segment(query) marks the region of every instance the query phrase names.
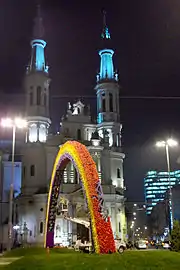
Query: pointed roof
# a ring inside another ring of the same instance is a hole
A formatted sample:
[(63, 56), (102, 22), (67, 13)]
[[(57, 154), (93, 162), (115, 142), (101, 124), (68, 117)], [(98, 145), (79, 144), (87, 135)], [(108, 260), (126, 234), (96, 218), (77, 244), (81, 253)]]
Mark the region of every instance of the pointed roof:
[(43, 21), (41, 13), (41, 9), (40, 5), (37, 5), (37, 11), (36, 18), (34, 20), (33, 36), (34, 39), (42, 39), (44, 36), (44, 30)]

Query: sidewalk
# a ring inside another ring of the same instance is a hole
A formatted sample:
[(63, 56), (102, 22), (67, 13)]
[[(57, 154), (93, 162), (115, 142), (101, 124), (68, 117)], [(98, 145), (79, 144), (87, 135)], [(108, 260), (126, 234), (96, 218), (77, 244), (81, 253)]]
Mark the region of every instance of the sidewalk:
[(15, 261), (20, 259), (23, 257), (11, 257), (7, 258), (9, 257), (3, 257), (1, 254), (0, 259), (0, 267), (2, 265), (6, 265), (10, 264)]

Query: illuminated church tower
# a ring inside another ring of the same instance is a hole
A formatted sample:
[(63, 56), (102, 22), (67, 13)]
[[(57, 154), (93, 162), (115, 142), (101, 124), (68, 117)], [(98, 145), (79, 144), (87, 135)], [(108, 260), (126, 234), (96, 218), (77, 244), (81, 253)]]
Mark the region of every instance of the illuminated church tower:
[(44, 39), (44, 32), (43, 23), (40, 11), (40, 6), (38, 6), (37, 15), (35, 19), (34, 27), (33, 32), (33, 38), (31, 42), (31, 46), (32, 48), (30, 64), (27, 68), (24, 84), (25, 89), (26, 93), (26, 111), (28, 124), (27, 141), (31, 143), (40, 142), (46, 142), (47, 137), (48, 133), (48, 129), (51, 122), (49, 115), (49, 89), (50, 79), (48, 73), (48, 66), (46, 65), (45, 52), (46, 43)]
[(46, 189), (49, 185), (46, 167), (47, 167), (46, 162), (47, 161), (46, 152), (47, 144), (46, 144), (48, 133), (48, 129), (51, 123), (49, 115), (49, 88), (50, 80), (48, 72), (48, 68), (46, 64), (45, 55), (45, 51), (46, 43), (44, 39), (44, 31), (41, 13), (40, 12), (40, 8), (38, 5), (37, 15), (35, 19), (34, 27), (33, 32), (33, 38), (31, 42), (31, 47), (32, 47), (30, 63), (27, 69), (24, 81), (24, 84), (26, 96), (26, 117), (28, 125), (27, 132), (26, 143), (22, 149), (22, 157), (23, 169), (22, 186), (21, 188), (22, 194), (32, 194), (36, 192), (41, 189)]
[(97, 75), (97, 84), (95, 88), (97, 96), (97, 119), (99, 135), (104, 138), (104, 131), (108, 132), (109, 136), (109, 143), (110, 147), (121, 147), (121, 126), (119, 122), (120, 121), (119, 102), (119, 93), (118, 74), (114, 71), (113, 56), (114, 52), (111, 48), (111, 38), (109, 30), (106, 23), (106, 15), (104, 11), (103, 31), (101, 35), (103, 48), (99, 51), (100, 59), (100, 71)]

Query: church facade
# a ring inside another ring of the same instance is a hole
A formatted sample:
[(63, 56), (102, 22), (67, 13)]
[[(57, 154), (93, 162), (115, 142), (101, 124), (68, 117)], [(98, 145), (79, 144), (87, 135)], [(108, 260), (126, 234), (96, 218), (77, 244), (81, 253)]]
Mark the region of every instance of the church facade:
[[(114, 52), (110, 45), (110, 35), (105, 20), (102, 35), (102, 39), (104, 46), (99, 52), (100, 60), (100, 69), (97, 75), (97, 82), (95, 88), (97, 100), (97, 123), (92, 122), (90, 112), (90, 108), (84, 104), (79, 99), (75, 104), (68, 103), (66, 112), (60, 122), (60, 133), (55, 135), (48, 135), (48, 129), (51, 124), (51, 119), (49, 111), (49, 91), (50, 79), (46, 62), (45, 52), (46, 42), (44, 39), (44, 31), (42, 18), (39, 9), (33, 31), (33, 39), (31, 42), (31, 60), (27, 69), (24, 81), (24, 87), (26, 95), (26, 117), (28, 124), (28, 128), (26, 138), (26, 142), (21, 149), (22, 161), (22, 175), (21, 194), (16, 198), (15, 202), (17, 205), (17, 233), (18, 241), (32, 244), (43, 245), (45, 229), (46, 211), (48, 192), (54, 160), (62, 144), (69, 140), (75, 140), (80, 142), (87, 147), (96, 164), (99, 177), (103, 190), (104, 196), (105, 206), (111, 219), (112, 229), (115, 237), (126, 239), (126, 222), (124, 204), (124, 193), (123, 160), (125, 156), (122, 152), (121, 143), (121, 132), (122, 126), (120, 122), (119, 91), (118, 74), (114, 71), (113, 56)], [(70, 161), (64, 171), (63, 182), (60, 189), (60, 195), (57, 212), (54, 243), (60, 245), (67, 246), (76, 241), (78, 237), (82, 238), (87, 236), (86, 230), (82, 224), (73, 223), (69, 220), (64, 219), (60, 212), (65, 205), (62, 200), (68, 201), (67, 210), (70, 216), (86, 220), (88, 219), (88, 210), (86, 207), (85, 199), (81, 187), (81, 179), (78, 178), (78, 173)]]

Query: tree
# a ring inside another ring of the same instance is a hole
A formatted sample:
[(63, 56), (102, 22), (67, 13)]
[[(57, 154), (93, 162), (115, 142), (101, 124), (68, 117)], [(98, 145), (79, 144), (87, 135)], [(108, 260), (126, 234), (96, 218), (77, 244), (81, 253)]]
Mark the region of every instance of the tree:
[(177, 252), (180, 251), (180, 221), (176, 221), (178, 220), (174, 221), (173, 229), (171, 235), (171, 244), (172, 250)]

